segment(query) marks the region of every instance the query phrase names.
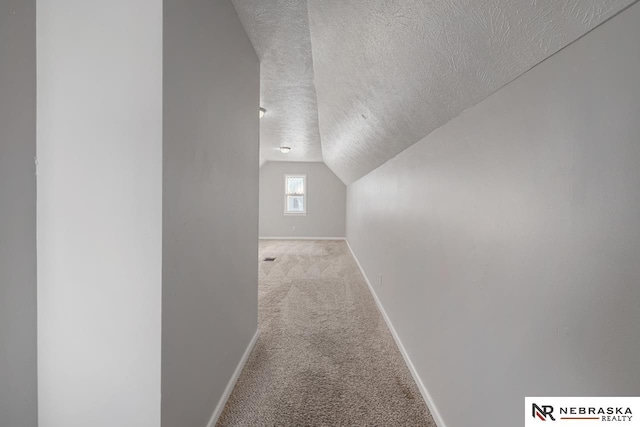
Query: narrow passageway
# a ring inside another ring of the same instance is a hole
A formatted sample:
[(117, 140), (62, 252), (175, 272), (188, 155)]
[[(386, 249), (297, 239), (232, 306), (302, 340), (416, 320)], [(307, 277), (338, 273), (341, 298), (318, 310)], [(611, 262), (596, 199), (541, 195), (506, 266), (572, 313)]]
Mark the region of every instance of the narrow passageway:
[[(423, 426), (436, 427), (433, 420), (347, 246), (345, 241), (304, 241), (262, 240), (259, 247), (259, 339), (218, 422), (218, 426)], [(263, 261), (273, 257), (275, 261)]]

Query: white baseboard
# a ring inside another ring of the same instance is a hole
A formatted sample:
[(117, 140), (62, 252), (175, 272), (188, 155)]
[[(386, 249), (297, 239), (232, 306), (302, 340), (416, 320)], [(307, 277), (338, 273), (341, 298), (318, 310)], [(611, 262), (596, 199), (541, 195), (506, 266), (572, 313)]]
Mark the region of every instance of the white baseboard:
[(215, 427), (216, 424), (238, 379), (246, 363), (248, 358), (256, 343), (259, 335), (259, 330), (256, 331), (245, 351), (226, 387), (223, 394), (218, 403), (206, 427)]
[(346, 238), (344, 237), (259, 237), (260, 240), (346, 240)]
[(431, 395), (423, 383), (416, 370), (394, 327), (374, 289), (359, 261), (349, 243), (347, 239), (345, 239), (350, 251), (360, 270), (376, 303), (376, 304), (386, 323), (410, 371), (412, 376), (418, 387), (429, 409), (432, 416), (438, 427), (446, 427), (444, 421), (435, 404)]

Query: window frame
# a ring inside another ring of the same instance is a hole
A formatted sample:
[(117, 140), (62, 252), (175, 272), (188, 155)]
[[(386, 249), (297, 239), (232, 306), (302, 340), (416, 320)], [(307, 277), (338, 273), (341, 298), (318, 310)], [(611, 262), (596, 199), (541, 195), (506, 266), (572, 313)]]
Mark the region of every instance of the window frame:
[[(308, 207), (307, 180), (307, 174), (302, 174), (288, 173), (284, 175), (284, 216), (303, 216), (307, 215)], [(301, 212), (292, 212), (288, 211), (288, 207), (287, 200), (288, 196), (303, 196), (303, 207), (305, 209)], [(288, 178), (298, 178), (303, 177), (303, 194), (292, 193), (288, 193)]]

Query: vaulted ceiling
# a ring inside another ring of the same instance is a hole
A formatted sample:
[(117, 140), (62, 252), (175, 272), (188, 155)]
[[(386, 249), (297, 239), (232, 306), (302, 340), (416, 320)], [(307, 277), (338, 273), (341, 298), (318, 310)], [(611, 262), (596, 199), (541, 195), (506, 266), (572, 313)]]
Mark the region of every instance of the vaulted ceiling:
[[(232, 0), (261, 61), (261, 105), (268, 110), (261, 122), (261, 156), (266, 160), (323, 161), (347, 184), (368, 173), (543, 60), (637, 0), (257, 0)], [(293, 148), (286, 156), (278, 150), (283, 145)]]

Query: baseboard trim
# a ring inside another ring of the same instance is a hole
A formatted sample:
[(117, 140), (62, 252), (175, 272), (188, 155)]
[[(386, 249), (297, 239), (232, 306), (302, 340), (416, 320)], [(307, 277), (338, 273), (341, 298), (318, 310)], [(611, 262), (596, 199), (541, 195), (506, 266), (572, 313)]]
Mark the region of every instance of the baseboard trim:
[(259, 237), (260, 240), (346, 240), (346, 238), (344, 237)]
[(225, 389), (223, 394), (218, 403), (206, 427), (215, 427), (216, 424), (239, 377), (256, 343), (259, 336), (259, 330), (256, 331), (237, 366)]
[(443, 419), (435, 404), (431, 395), (423, 383), (414, 366), (392, 323), (374, 289), (365, 272), (347, 239), (345, 239), (348, 247), (366, 282), (379, 311), (383, 317), (410, 371), (412, 376), (418, 387), (430, 411), (432, 416), (438, 427), (446, 427)]

